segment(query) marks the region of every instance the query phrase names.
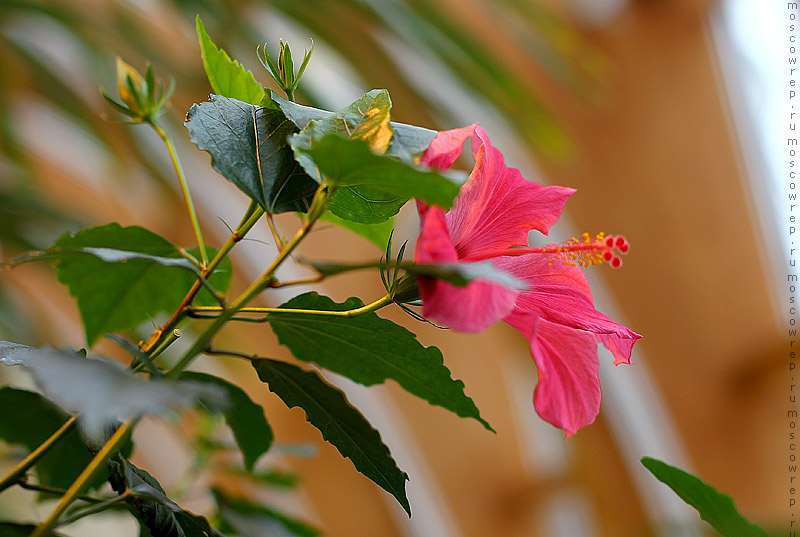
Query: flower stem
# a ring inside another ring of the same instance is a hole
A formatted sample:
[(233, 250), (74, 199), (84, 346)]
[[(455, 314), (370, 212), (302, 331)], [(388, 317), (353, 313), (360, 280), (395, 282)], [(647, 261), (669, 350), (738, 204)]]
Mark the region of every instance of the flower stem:
[(101, 465), (106, 462), (119, 447), (132, 429), (134, 420), (131, 418), (119, 426), (117, 430), (95, 456), (89, 464), (66, 491), (57, 506), (44, 522), (43, 522), (31, 533), (30, 537), (42, 537), (55, 527), (59, 518), (74, 500), (75, 501), (84, 487)]
[(73, 429), (76, 423), (76, 418), (73, 416), (66, 421), (61, 427), (12, 469), (0, 482), (0, 492), (19, 482), (19, 478), (41, 458), (44, 454)]
[[(377, 310), (393, 303), (392, 295), (388, 294), (383, 297), (371, 303), (355, 309), (341, 311), (319, 310), (294, 309), (286, 308), (244, 307), (238, 310), (238, 313), (288, 314), (314, 315), (323, 316), (346, 317), (354, 317)], [(207, 307), (192, 307), (187, 310), (191, 313), (222, 313), (224, 309), (213, 306)]]
[(248, 287), (230, 306), (222, 311), (198, 338), (193, 345), (167, 374), (166, 378), (177, 378), (196, 356), (207, 349), (212, 339), (225, 323), (238, 313), (247, 303), (264, 290), (274, 281), (277, 269), (289, 256), (307, 235), (323, 211), (331, 192), (325, 185), (321, 185), (315, 195), (308, 213), (309, 217), (305, 223), (297, 232), (291, 241), (286, 244), (263, 274)]
[[(248, 209), (239, 225), (220, 248), (215, 256), (201, 273), (203, 279), (207, 279), (236, 244), (242, 240), (247, 233), (264, 213), (262, 208), (253, 202)], [(156, 330), (142, 346), (142, 352), (149, 353), (162, 342), (165, 335), (171, 334), (189, 306), (203, 286), (202, 279), (197, 279), (179, 306), (173, 313), (163, 326)]]
[(208, 259), (204, 242), (198, 219), (182, 166), (173, 143), (168, 134), (152, 118), (148, 122), (163, 140), (169, 153), (174, 167), (176, 171), (194, 230), (200, 251), (202, 262), (204, 267), (208, 265)]

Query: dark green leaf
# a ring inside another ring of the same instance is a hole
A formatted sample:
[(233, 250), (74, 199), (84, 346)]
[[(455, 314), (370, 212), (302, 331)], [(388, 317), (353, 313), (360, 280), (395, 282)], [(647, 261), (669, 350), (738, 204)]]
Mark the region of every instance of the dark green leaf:
[(330, 213), (344, 220), (365, 224), (381, 224), (396, 215), (409, 199), (407, 198), (365, 187), (357, 186), (339, 188), (330, 199), (328, 205)]
[(298, 131), (293, 123), (287, 120), (280, 111), (264, 108), (218, 95), (212, 95), (210, 101), (193, 105), (187, 115), (186, 125), (191, 139), (199, 149), (210, 152), (212, 159), (212, 167), (270, 213), (277, 213), (297, 210), (306, 211), (318, 184), (307, 175), (295, 160), (292, 150), (288, 146), (286, 137)]
[(265, 417), (263, 408), (251, 400), (247, 393), (237, 386), (221, 378), (208, 374), (193, 372), (182, 373), (182, 378), (190, 381), (209, 384), (219, 387), (226, 393), (229, 405), (224, 413), (227, 424), (231, 429), (244, 457), (245, 467), (250, 470), (261, 455), (267, 451), (273, 442), (273, 432)]
[[(377, 314), (372, 312), (351, 318), (335, 316), (282, 313), (269, 314), (268, 320), (280, 342), (288, 347), (297, 359), (314, 363), (366, 386), (382, 383), (389, 379), (395, 380), (407, 391), (435, 405), (443, 407), (462, 417), (473, 417), (491, 431), (490, 425), (482, 418), (472, 399), (464, 394), (464, 383), (451, 378), (450, 372), (443, 362), (443, 356), (438, 348), (421, 346), (413, 333), (389, 320), (380, 318)], [(315, 292), (309, 292), (298, 296), (283, 304), (280, 308), (332, 311), (346, 311), (364, 306), (360, 299), (353, 297), (340, 304)]]
[(246, 69), (237, 61), (231, 59), (227, 52), (216, 46), (207, 33), (199, 14), (196, 18), (196, 30), (198, 35), (204, 67), (210, 84), (214, 93), (255, 105), (259, 105), (266, 94), (261, 84), (257, 82), (252, 72)]
[[(59, 280), (69, 288), (70, 294), (76, 298), (86, 332), (87, 341), (90, 346), (105, 333), (132, 329), (161, 312), (171, 312), (177, 308), (195, 280), (198, 270), (190, 261), (181, 257), (176, 247), (158, 235), (138, 226), (124, 227), (113, 223), (80, 231), (74, 235), (66, 234), (59, 239), (53, 248), (14, 263), (53, 258)], [(224, 274), (211, 277), (213, 281), (226, 287), (229, 277)], [(208, 293), (205, 301), (214, 300)]]
[(222, 521), (221, 530), (248, 537), (280, 537), (284, 536), (315, 537), (322, 535), (321, 531), (299, 519), (288, 515), (268, 506), (253, 503), (243, 498), (235, 498), (227, 496), (217, 489), (214, 493), (219, 508)]
[(645, 457), (640, 461), (656, 478), (667, 485), (687, 503), (696, 509), (701, 517), (725, 537), (766, 537), (767, 533), (761, 528), (749, 522), (739, 513), (733, 500), (730, 496), (719, 492), (692, 474), (653, 458)]
[(331, 276), (350, 271), (370, 268), (399, 269), (417, 276), (427, 276), (443, 280), (453, 285), (463, 287), (475, 280), (481, 280), (502, 285), (514, 289), (527, 290), (527, 284), (508, 273), (498, 269), (488, 261), (473, 262), (430, 264), (400, 263), (384, 263), (376, 262), (349, 264), (310, 262), (309, 264), (324, 276)]
[(120, 494), (128, 490), (134, 492), (135, 496), (127, 501), (132, 508), (134, 515), (153, 537), (225, 537), (211, 526), (206, 519), (184, 510), (167, 497), (163, 488), (153, 476), (125, 460), (111, 460), (109, 464), (109, 481), (113, 489)]
[(367, 224), (341, 218), (329, 211), (326, 211), (321, 215), (320, 220), (329, 222), (349, 230), (367, 239), (376, 245), (382, 250), (384, 250), (394, 228), (394, 218), (390, 216), (388, 220), (373, 224)]
[(293, 365), (269, 359), (259, 359), (252, 362), (260, 379), (268, 384), (271, 391), (280, 397), (289, 408), (299, 406), (305, 411), (307, 420), (321, 432), (324, 439), (336, 447), (343, 456), (351, 459), (357, 470), (394, 496), (410, 516), (410, 508), (405, 490), (405, 482), (409, 477), (398, 468), (376, 430), (372, 428), (363, 416), (349, 404), (341, 392), (323, 381), (317, 373), (304, 371)]
[[(0, 391), (0, 408), (5, 410), (0, 421), (0, 439), (11, 444), (21, 444), (31, 451), (35, 449), (68, 420), (69, 416), (55, 405), (37, 393), (5, 386)], [(77, 428), (74, 428), (37, 462), (35, 466), (40, 484), (63, 489), (68, 488), (92, 459), (92, 455), (80, 435)], [(91, 488), (99, 486), (105, 481), (105, 475), (100, 475), (91, 481)]]
[[(339, 186), (355, 186), (364, 187), (404, 199), (414, 197), (447, 209), (451, 207), (464, 178), (450, 173), (446, 176), (434, 171), (429, 171), (387, 156), (374, 154), (364, 141), (344, 139), (335, 134), (329, 134), (316, 142), (312, 148), (296, 147), (298, 154), (306, 154), (313, 160), (314, 164), (330, 183)], [(294, 137), (289, 141), (294, 145)]]

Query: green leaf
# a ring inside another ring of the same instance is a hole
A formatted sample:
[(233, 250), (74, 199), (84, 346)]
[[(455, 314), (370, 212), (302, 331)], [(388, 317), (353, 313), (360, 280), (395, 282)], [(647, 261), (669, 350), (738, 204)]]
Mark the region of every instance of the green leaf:
[(306, 211), (318, 185), (294, 159), (293, 153), (287, 142), (287, 137), (298, 130), (279, 110), (272, 110), (219, 95), (212, 95), (210, 101), (193, 105), (188, 112), (185, 124), (192, 140), (198, 148), (211, 154), (213, 168), (269, 212)]
[(405, 490), (405, 482), (409, 477), (398, 468), (388, 449), (383, 443), (379, 434), (356, 409), (351, 406), (341, 392), (323, 381), (317, 373), (305, 371), (293, 365), (269, 359), (259, 359), (252, 362), (260, 379), (268, 384), (271, 391), (280, 397), (289, 408), (299, 406), (305, 411), (307, 420), (321, 432), (324, 439), (336, 447), (343, 456), (350, 459), (357, 470), (395, 497), (410, 516), (410, 508)]
[[(441, 351), (435, 347), (423, 347), (413, 333), (389, 320), (380, 318), (373, 312), (358, 316), (350, 318), (337, 316), (276, 313), (268, 315), (268, 320), (280, 342), (288, 347), (296, 358), (313, 363), (367, 386), (382, 383), (389, 379), (395, 380), (407, 391), (433, 404), (447, 409), (462, 417), (476, 418), (486, 429), (493, 430), (480, 414), (472, 399), (464, 394), (464, 383), (451, 378), (450, 372), (444, 364)], [(309, 292), (298, 296), (283, 304), (281, 308), (333, 311), (348, 311), (365, 305), (360, 299), (353, 297), (340, 304), (315, 292)]]
[(273, 441), (273, 432), (265, 417), (263, 408), (251, 400), (247, 393), (237, 386), (221, 378), (207, 374), (195, 372), (185, 372), (180, 377), (194, 382), (210, 384), (219, 387), (226, 393), (229, 405), (224, 414), (227, 424), (231, 429), (244, 457), (245, 467), (251, 471), (258, 458), (268, 450)]
[(113, 489), (120, 494), (130, 490), (136, 495), (127, 501), (134, 515), (153, 537), (225, 537), (211, 526), (206, 519), (184, 510), (174, 502), (168, 498), (163, 488), (153, 476), (126, 460), (109, 460), (109, 481)]
[(196, 29), (199, 40), (203, 62), (208, 79), (214, 93), (239, 100), (254, 105), (260, 105), (265, 93), (263, 86), (255, 79), (254, 75), (237, 61), (231, 59), (227, 52), (216, 46), (207, 33), (201, 18), (197, 14), (196, 21)]
[[(55, 265), (59, 281), (68, 287), (71, 295), (76, 298), (86, 332), (87, 342), (90, 346), (105, 333), (132, 329), (161, 312), (172, 312), (177, 308), (195, 280), (198, 270), (191, 262), (181, 257), (177, 248), (159, 235), (137, 226), (125, 227), (114, 223), (80, 231), (74, 235), (67, 234), (58, 239), (53, 248), (23, 261), (56, 258)], [(225, 275), (211, 278), (219, 284), (227, 284)], [(208, 293), (206, 301), (212, 297)]]
[(328, 202), (328, 208), (331, 213), (344, 220), (365, 224), (381, 224), (396, 215), (409, 199), (407, 198), (365, 187), (357, 186), (339, 188)]
[(696, 509), (701, 517), (725, 537), (766, 537), (767, 533), (761, 528), (749, 522), (739, 513), (733, 500), (730, 496), (719, 492), (692, 474), (653, 458), (645, 457), (640, 461), (656, 478), (667, 485), (687, 503)]
[[(389, 125), (394, 133), (387, 154), (400, 157), (409, 157), (420, 156), (427, 148), (438, 132), (421, 127), (391, 121)], [(299, 129), (304, 129), (311, 120), (321, 120), (333, 116), (334, 112), (319, 109), (302, 105), (286, 100), (271, 91), (271, 99)]]
[(344, 139), (335, 134), (328, 134), (309, 148), (294, 146), (295, 137), (289, 141), (299, 154), (306, 154), (313, 160), (314, 164), (330, 183), (339, 186), (355, 186), (364, 187), (403, 199), (415, 197), (449, 210), (463, 182), (464, 176), (450, 173), (446, 176), (434, 171), (426, 170), (390, 157), (373, 153), (364, 141)]
[[(0, 438), (10, 444), (21, 444), (31, 451), (35, 449), (68, 420), (69, 416), (55, 405), (37, 393), (5, 386), (0, 391), (0, 408), (5, 410), (0, 421)], [(43, 485), (64, 489), (68, 488), (92, 459), (92, 455), (82, 439), (78, 430), (74, 428), (47, 452), (35, 465), (39, 481)], [(91, 480), (91, 489), (100, 485), (107, 479), (102, 473)]]
[(281, 512), (271, 507), (254, 503), (246, 499), (227, 496), (220, 490), (215, 490), (214, 495), (220, 510), (221, 526), (222, 531), (230, 532), (249, 537), (277, 537), (285, 535), (291, 535), (299, 537), (316, 537), (323, 535), (321, 531), (305, 522)]
[(326, 211), (321, 215), (320, 220), (329, 222), (349, 230), (367, 239), (376, 245), (383, 251), (386, 246), (394, 228), (394, 218), (390, 216), (388, 219), (382, 222), (371, 224), (367, 224), (341, 218), (330, 211)]
[(371, 262), (348, 264), (313, 262), (307, 263), (324, 276), (333, 276), (344, 272), (371, 268), (392, 269), (399, 269), (417, 276), (427, 276), (443, 280), (455, 286), (463, 287), (475, 280), (481, 280), (506, 286), (513, 289), (524, 290), (528, 287), (525, 282), (504, 271), (498, 269), (488, 261), (471, 262), (430, 264)]

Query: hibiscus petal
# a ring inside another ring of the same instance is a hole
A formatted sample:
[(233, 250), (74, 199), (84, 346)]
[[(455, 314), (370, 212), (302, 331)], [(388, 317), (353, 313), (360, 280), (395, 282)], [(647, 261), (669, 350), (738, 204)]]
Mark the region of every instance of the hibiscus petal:
[(529, 317), (528, 324), (533, 324), (539, 318), (571, 328), (588, 331), (595, 335), (597, 340), (614, 354), (615, 364), (629, 363), (633, 345), (641, 336), (595, 309), (590, 289), (583, 274), (579, 268), (565, 264), (556, 256), (533, 255), (499, 258), (494, 262), (497, 267), (527, 282), (530, 290), (519, 294), (514, 311), (518, 317)]
[(563, 430), (570, 436), (582, 427), (591, 424), (599, 412), (601, 397), (601, 392), (598, 374), (599, 363), (597, 353), (597, 344), (592, 334), (539, 319), (532, 327), (527, 321), (512, 314), (506, 320), (529, 339), (531, 352), (539, 372), (539, 381), (534, 392), (533, 403), (537, 413), (546, 421)]
[[(443, 281), (428, 277), (420, 276), (417, 280), (423, 304), (423, 316), (436, 322), (462, 332), (477, 332), (487, 328), (509, 314), (514, 306), (518, 291), (500, 285), (479, 281), (474, 281), (464, 287), (457, 287)], [(417, 242), (415, 258), (417, 263), (435, 263), (456, 262), (458, 257), (448, 232), (444, 211), (438, 206), (420, 207), (421, 231)]]
[(528, 231), (535, 229), (546, 234), (559, 217), (568, 198), (576, 190), (558, 186), (544, 186), (536, 182), (525, 180), (517, 169), (507, 168), (502, 153), (492, 146), (484, 130), (476, 126), (472, 146), (476, 163), (468, 181), (462, 188), (453, 208), (447, 214), (448, 226), (460, 258), (479, 257), (513, 246), (528, 246)]
[(477, 123), (466, 127), (443, 131), (439, 131), (421, 158), (421, 164), (425, 165), (436, 170), (445, 170), (449, 169), (461, 154), (463, 148), (464, 142), (474, 134)]

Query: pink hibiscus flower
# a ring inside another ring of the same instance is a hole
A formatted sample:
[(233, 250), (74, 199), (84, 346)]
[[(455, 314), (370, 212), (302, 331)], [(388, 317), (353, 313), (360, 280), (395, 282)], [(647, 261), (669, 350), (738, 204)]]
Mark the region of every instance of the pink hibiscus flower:
[(554, 244), (541, 248), (528, 247), (528, 232), (533, 229), (545, 234), (560, 216), (567, 199), (575, 190), (558, 186), (545, 186), (523, 178), (518, 170), (506, 167), (503, 155), (493, 146), (483, 129), (474, 126), (440, 132), (422, 157), (422, 164), (441, 170), (449, 168), (459, 156), (464, 142), (471, 137), (475, 167), (450, 211), (417, 202), (422, 225), (414, 259), (419, 263), (445, 263), (490, 260), (493, 265), (528, 283), (528, 290), (521, 291), (478, 280), (464, 287), (456, 287), (443, 281), (425, 277), (418, 277), (424, 316), (459, 331), (474, 332), (483, 330), (502, 318), (529, 339), (531, 352), (539, 371), (539, 381), (534, 393), (534, 407), (542, 418), (572, 435), (580, 428), (593, 422), (599, 410), (601, 395), (598, 373), (597, 343), (601, 343), (614, 354), (615, 364), (629, 363), (633, 345), (641, 336), (612, 320), (595, 309), (590, 289), (578, 265), (586, 266), (606, 262), (615, 267), (622, 265), (617, 253), (627, 253), (629, 246), (622, 236), (584, 236), (561, 245)]

